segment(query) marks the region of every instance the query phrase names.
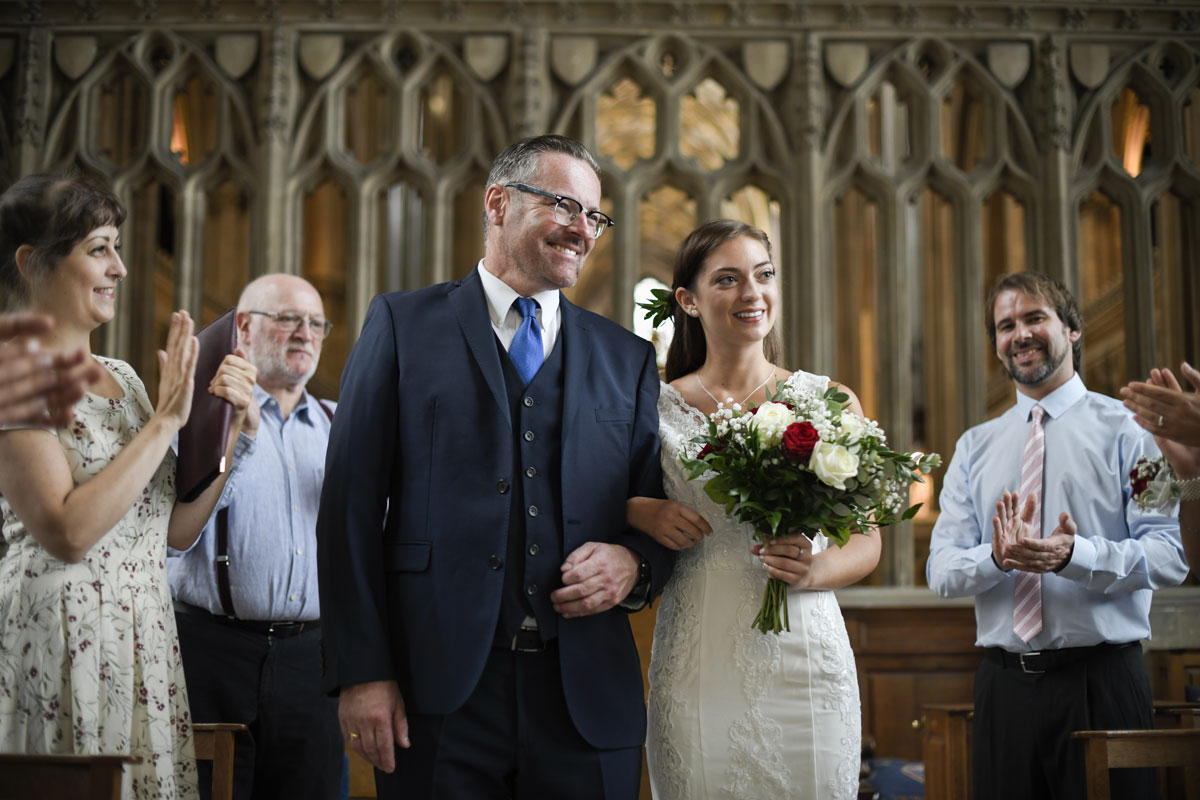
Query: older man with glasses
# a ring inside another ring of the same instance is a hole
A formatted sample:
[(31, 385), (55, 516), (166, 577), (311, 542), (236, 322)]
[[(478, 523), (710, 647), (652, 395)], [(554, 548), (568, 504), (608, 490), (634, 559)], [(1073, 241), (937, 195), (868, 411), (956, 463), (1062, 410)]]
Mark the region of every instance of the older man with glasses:
[[(316, 520), (334, 404), (314, 398), (305, 387), (317, 368), (323, 342), (332, 326), (325, 317), (321, 298), (313, 286), (297, 276), (277, 274), (261, 277), (246, 286), (237, 308), (239, 347), (259, 371), (247, 427), (257, 435), (241, 434), (230, 477), (214, 513), (196, 543), (187, 552), (173, 552), (167, 561), (193, 718), (196, 722), (237, 722), (249, 725), (248, 733), (237, 735), (235, 746), (235, 798), (330, 798), (339, 795), (344, 756), (335, 700), (322, 692), (320, 661), (320, 602), (317, 577)], [(207, 796), (212, 780), (201, 774), (201, 794)], [(211, 762), (200, 762), (201, 768), (211, 770)]]
[(380, 798), (550, 798), (632, 800), (638, 793), (645, 715), (638, 659), (626, 611), (644, 606), (668, 578), (672, 553), (625, 527), (625, 501), (635, 495), (662, 496), (656, 409), (659, 384), (653, 347), (620, 326), (572, 305), (559, 290), (575, 285), (585, 260), (612, 221), (600, 211), (599, 167), (584, 147), (565, 137), (542, 136), (513, 144), (496, 158), (484, 192), (485, 253), (475, 270), (461, 281), (375, 297), (342, 378), (342, 407), (334, 426), (318, 525), (328, 689), (339, 691), (342, 729), (351, 745), (374, 764)]

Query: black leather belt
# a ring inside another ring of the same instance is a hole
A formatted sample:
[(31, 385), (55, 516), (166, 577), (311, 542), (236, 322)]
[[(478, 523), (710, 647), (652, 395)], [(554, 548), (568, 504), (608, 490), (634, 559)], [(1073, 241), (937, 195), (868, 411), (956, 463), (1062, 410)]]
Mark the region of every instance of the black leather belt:
[(1093, 646), (1075, 647), (1017, 653), (1012, 653), (1002, 649), (993, 647), (986, 650), (986, 657), (1008, 669), (1017, 669), (1029, 674), (1041, 674), (1055, 670), (1077, 662), (1101, 655), (1105, 653), (1137, 645), (1137, 641), (1129, 643), (1103, 643)]
[(523, 653), (535, 653), (545, 651), (556, 640), (542, 641), (538, 628), (528, 628), (522, 627), (515, 636), (508, 640), (498, 638), (494, 646), (500, 649)]
[(207, 617), (215, 623), (262, 635), (284, 638), (295, 636), (307, 631), (315, 630), (320, 627), (320, 621), (267, 621), (245, 620), (213, 614), (203, 609), (177, 600), (174, 604), (176, 612), (190, 615)]

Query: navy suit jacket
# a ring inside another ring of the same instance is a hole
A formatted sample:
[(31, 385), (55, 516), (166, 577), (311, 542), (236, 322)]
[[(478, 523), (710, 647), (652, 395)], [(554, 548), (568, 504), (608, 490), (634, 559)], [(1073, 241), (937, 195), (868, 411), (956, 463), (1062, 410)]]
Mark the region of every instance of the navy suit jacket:
[[(514, 440), (498, 347), (477, 271), (462, 280), (374, 298), (342, 377), (339, 407), (331, 432), (317, 528), (326, 689), (375, 680), (397, 679), (408, 711), (444, 715), (461, 707), (477, 684), (495, 638), (504, 576), (489, 563), (505, 556), (512, 494), (502, 483), (521, 479), (512, 474)], [(625, 499), (636, 495), (662, 497), (657, 408), (659, 380), (652, 346), (612, 322), (561, 299), (564, 362), (561, 481), (563, 554), (589, 541), (623, 544), (650, 562), (654, 594), (661, 590), (673, 566), (674, 554), (625, 526)], [(596, 748), (641, 746), (646, 731), (640, 667), (626, 612), (616, 608), (603, 613), (559, 622), (558, 635), (564, 693), (572, 718), (583, 737)]]

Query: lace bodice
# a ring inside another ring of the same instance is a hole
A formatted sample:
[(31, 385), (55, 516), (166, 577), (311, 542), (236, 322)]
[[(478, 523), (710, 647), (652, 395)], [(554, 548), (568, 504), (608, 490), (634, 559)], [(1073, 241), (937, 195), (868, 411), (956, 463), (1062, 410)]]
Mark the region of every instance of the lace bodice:
[[(704, 547), (682, 551), (679, 555), (681, 562), (699, 558), (707, 569), (739, 569), (757, 565), (757, 560), (748, 552), (753, 532), (750, 526), (727, 519), (723, 509), (711, 500), (704, 490), (705, 476), (690, 481), (680, 461), (681, 456), (696, 457), (702, 445), (691, 440), (707, 432), (708, 418), (685, 401), (675, 388), (665, 383), (660, 386), (658, 406), (660, 421), (661, 457), (664, 485), (667, 495), (696, 509), (713, 527), (714, 535), (706, 539)], [(796, 371), (787, 380), (787, 385), (797, 389), (824, 391), (829, 382), (827, 377)], [(814, 553), (824, 549), (827, 541), (819, 535), (814, 543)]]

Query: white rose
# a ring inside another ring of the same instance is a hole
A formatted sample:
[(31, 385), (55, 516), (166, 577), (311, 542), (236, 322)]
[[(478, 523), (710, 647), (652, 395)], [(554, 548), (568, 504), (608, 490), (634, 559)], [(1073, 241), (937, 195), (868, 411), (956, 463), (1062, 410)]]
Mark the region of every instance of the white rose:
[(766, 402), (760, 406), (752, 419), (751, 426), (755, 431), (761, 447), (768, 448), (777, 446), (781, 441), (784, 432), (789, 425), (796, 421), (795, 415), (785, 404), (773, 402)]
[(861, 417), (851, 411), (843, 411), (840, 420), (840, 430), (842, 435), (849, 434), (849, 443), (857, 442), (864, 434), (866, 427)]
[(853, 454), (844, 446), (819, 441), (812, 454), (809, 464), (809, 469), (813, 471), (823, 483), (839, 490), (845, 490), (845, 481), (857, 475), (859, 463), (859, 457)]

